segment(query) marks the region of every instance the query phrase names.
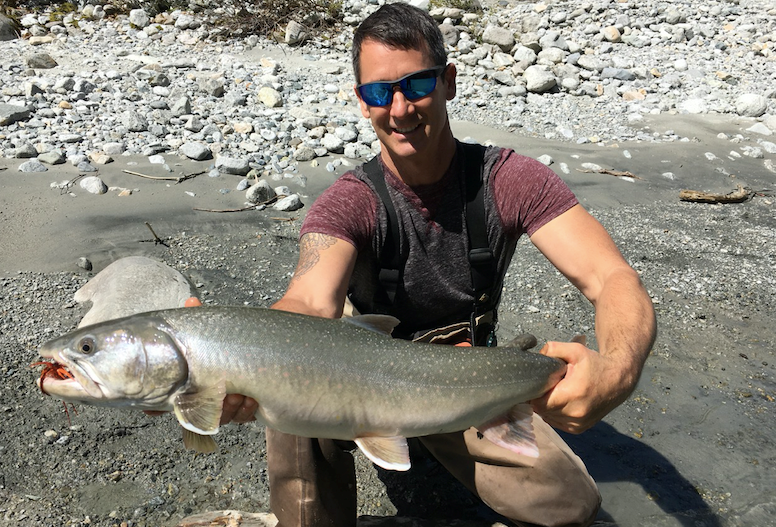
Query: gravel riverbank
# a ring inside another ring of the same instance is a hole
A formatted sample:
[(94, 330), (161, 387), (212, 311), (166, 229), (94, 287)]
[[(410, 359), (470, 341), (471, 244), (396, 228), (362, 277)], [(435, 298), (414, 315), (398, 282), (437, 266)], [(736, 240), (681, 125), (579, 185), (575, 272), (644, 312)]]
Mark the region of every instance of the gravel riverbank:
[[(46, 44), (27, 39), (0, 42), (5, 59), (0, 67), (0, 116), (10, 105), (29, 109), (0, 127), (0, 395), (0, 525), (175, 526), (186, 516), (211, 510), (269, 511), (262, 427), (230, 425), (218, 435), (219, 453), (200, 457), (184, 451), (174, 419), (86, 407), (65, 408), (35, 388), (37, 346), (73, 328), (89, 308), (75, 303), (72, 294), (94, 274), (119, 257), (138, 253), (162, 260), (192, 279), (205, 303), (268, 306), (282, 294), (296, 262), (296, 237), (307, 205), (336, 177), (372, 153), (374, 137), (354, 104), (347, 50), (351, 25), (332, 39), (312, 39), (293, 47), (256, 38), (220, 40), (204, 14), (185, 26), (177, 16), (133, 28), (126, 14), (45, 28)], [(449, 106), (456, 136), (508, 146), (548, 162), (610, 231), (630, 263), (640, 272), (658, 312), (659, 338), (635, 395), (591, 431), (567, 439), (588, 465), (604, 496), (600, 525), (742, 527), (775, 525), (776, 401), (776, 257), (774, 56), (776, 14), (768, 1), (696, 2), (500, 3), (473, 17), (448, 11), (447, 22), (460, 33), (450, 57), (459, 67), (459, 95)], [(381, 472), (358, 456), (359, 512), (382, 525), (400, 525), (394, 517), (427, 519), (415, 525), (490, 525), (497, 520), (431, 460), (419, 457), (408, 475)], [(528, 330), (543, 340), (562, 340), (584, 331), (595, 346), (591, 308), (525, 240), (508, 276), (500, 317), (503, 339)], [(245, 182), (254, 176), (299, 197), (302, 207), (219, 213), (192, 209), (227, 210), (246, 208)], [(751, 193), (746, 202), (720, 205), (679, 201), (681, 189), (727, 194), (740, 185)], [(487, 26), (509, 30), (515, 44), (482, 43)], [(345, 20), (355, 21), (371, 9), (367, 3), (344, 2)], [(79, 186), (83, 175), (96, 175), (109, 191), (97, 195)], [(32, 68), (27, 59), (43, 52), (59, 64), (51, 69)], [(551, 72), (556, 86), (540, 92), (529, 81)], [(261, 99), (262, 87), (280, 95), (277, 107)], [(525, 47), (537, 54), (534, 64), (521, 63)], [(45, 172), (21, 170), (29, 161), (39, 161)], [(586, 55), (604, 61), (585, 69)], [(77, 265), (81, 257), (92, 262), (91, 272)], [(742, 99), (765, 107), (754, 111)]]

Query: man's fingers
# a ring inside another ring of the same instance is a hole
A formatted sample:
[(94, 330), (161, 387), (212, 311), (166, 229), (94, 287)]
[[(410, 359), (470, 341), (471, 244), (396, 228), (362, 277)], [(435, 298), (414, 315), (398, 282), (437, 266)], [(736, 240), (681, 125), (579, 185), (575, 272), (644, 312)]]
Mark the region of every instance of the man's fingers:
[(258, 402), (251, 398), (238, 394), (228, 394), (224, 400), (221, 419), (221, 424), (226, 424), (230, 422), (244, 423), (255, 420), (255, 414), (258, 409)]

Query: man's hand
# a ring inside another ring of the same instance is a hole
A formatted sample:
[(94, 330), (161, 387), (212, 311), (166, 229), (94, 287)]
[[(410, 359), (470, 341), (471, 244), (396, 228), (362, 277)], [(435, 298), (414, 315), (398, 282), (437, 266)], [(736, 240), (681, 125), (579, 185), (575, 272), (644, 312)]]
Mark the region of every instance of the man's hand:
[(220, 424), (223, 425), (231, 422), (240, 423), (255, 421), (255, 414), (259, 407), (258, 403), (255, 399), (238, 394), (227, 394), (224, 400), (221, 415)]
[[(220, 422), (221, 426), (230, 422), (243, 423), (251, 421), (255, 421), (255, 413), (258, 409), (258, 402), (254, 399), (238, 394), (227, 394), (224, 400)], [(184, 307), (197, 307), (202, 305), (200, 300), (195, 297), (190, 297), (184, 302)], [(150, 416), (156, 416), (168, 413), (163, 411), (143, 411)]]
[(579, 434), (593, 426), (628, 397), (634, 388), (633, 384), (627, 380), (628, 376), (621, 365), (580, 343), (574, 342), (548, 342), (539, 353), (561, 359), (568, 363), (565, 377), (553, 388), (541, 397), (530, 402), (533, 408), (547, 423), (556, 428), (570, 433)]

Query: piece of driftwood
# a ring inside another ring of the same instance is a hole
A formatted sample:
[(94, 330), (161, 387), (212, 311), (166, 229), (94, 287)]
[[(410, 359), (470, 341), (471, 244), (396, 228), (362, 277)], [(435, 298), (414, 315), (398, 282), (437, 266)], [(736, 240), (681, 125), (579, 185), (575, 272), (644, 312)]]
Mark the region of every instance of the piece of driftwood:
[(628, 177), (634, 179), (641, 179), (641, 178), (628, 171), (621, 171), (610, 169), (601, 168), (596, 170), (584, 170), (576, 169), (580, 172), (587, 173), (598, 173), (610, 175), (617, 177)]
[(166, 247), (169, 247), (156, 233), (149, 222), (145, 222), (145, 224), (150, 231), (154, 237), (154, 241), (155, 245), (160, 244)]
[(726, 194), (706, 192), (701, 191), (684, 189), (680, 193), (680, 200), (684, 201), (700, 203), (724, 204), (731, 203), (739, 203), (747, 201), (751, 196), (751, 192), (741, 185), (737, 185), (737, 189)]
[(175, 181), (177, 184), (205, 173), (205, 171), (201, 171), (194, 173), (177, 176), (153, 176), (129, 170), (123, 169), (122, 171), (129, 174), (145, 178), (154, 180)]
[(189, 516), (179, 521), (176, 527), (274, 527), (277, 523), (277, 518), (272, 513), (252, 513), (230, 510), (222, 510), (220, 511), (211, 511)]
[(224, 213), (241, 212), (245, 211), (254, 210), (263, 205), (268, 205), (273, 203), (281, 199), (287, 197), (284, 195), (278, 195), (263, 202), (240, 208), (232, 209), (215, 209), (193, 208), (194, 211), (218, 213)]

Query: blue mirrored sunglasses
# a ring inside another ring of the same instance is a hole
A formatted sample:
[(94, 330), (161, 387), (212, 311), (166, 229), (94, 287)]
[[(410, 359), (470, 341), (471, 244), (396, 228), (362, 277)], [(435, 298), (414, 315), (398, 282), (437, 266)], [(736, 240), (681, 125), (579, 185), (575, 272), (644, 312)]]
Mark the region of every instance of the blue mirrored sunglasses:
[(374, 82), (357, 85), (357, 90), (362, 100), (369, 106), (381, 107), (389, 105), (392, 101), (394, 90), (397, 86), (406, 99), (412, 101), (422, 98), (433, 92), (436, 86), (437, 79), (447, 66), (445, 65), (431, 68), (411, 73), (397, 80), (389, 82)]

